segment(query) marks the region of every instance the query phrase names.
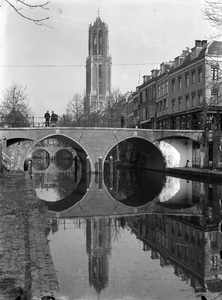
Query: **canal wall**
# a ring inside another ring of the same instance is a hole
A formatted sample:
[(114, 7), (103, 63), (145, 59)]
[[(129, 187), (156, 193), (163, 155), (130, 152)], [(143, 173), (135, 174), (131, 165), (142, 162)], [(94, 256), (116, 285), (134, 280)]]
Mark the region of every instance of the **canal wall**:
[(0, 229), (0, 300), (14, 300), (20, 295), (21, 299), (34, 300), (38, 300), (45, 296), (52, 296), (56, 299), (60, 299), (58, 283), (56, 273), (50, 252), (47, 236), (48, 229), (45, 217), (47, 212), (42, 201), (37, 198), (32, 185), (32, 181), (29, 174), (24, 172), (5, 172), (0, 175)]

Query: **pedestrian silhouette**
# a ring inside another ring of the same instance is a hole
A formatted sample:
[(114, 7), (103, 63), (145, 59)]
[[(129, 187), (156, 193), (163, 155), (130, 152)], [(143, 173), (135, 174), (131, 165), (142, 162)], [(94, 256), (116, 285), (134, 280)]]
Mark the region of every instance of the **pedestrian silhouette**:
[(49, 127), (50, 117), (49, 111), (47, 111), (44, 116), (45, 120), (45, 127)]
[(51, 118), (51, 123), (54, 128), (57, 124), (58, 119), (58, 115), (53, 112), (55, 111), (52, 111)]

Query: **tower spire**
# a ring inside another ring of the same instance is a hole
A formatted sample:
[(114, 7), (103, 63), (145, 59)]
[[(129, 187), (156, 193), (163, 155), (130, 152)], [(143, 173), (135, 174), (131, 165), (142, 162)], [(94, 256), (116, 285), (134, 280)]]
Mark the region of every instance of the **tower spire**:
[(98, 18), (99, 16), (99, 8), (97, 12), (98, 12)]

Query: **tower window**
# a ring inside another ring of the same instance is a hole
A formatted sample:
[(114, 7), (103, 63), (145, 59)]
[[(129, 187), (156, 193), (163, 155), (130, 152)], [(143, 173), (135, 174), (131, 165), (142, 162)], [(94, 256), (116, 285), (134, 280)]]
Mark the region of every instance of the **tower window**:
[(102, 93), (102, 66), (100, 63), (99, 68), (99, 95), (103, 94)]
[(102, 30), (100, 30), (99, 33), (99, 55), (102, 55)]
[(93, 55), (97, 55), (97, 39), (96, 35), (94, 35), (93, 40)]

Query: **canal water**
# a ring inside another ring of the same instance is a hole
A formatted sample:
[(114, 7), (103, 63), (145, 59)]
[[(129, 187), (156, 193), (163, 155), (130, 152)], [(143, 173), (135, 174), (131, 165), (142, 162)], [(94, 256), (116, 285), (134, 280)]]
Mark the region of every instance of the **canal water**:
[(51, 253), (56, 271), (61, 293), (66, 300), (79, 299), (96, 299), (153, 300), (162, 299), (166, 300), (199, 299), (204, 295), (208, 299), (222, 299), (222, 270), (221, 213), (222, 185), (209, 182), (193, 181), (164, 174), (160, 172), (126, 169), (117, 168), (111, 173), (108, 165), (103, 176), (85, 175), (77, 161), (72, 163), (48, 161), (41, 160), (34, 161), (33, 168), (33, 179), (37, 196), (48, 205), (50, 230), (48, 237)]

